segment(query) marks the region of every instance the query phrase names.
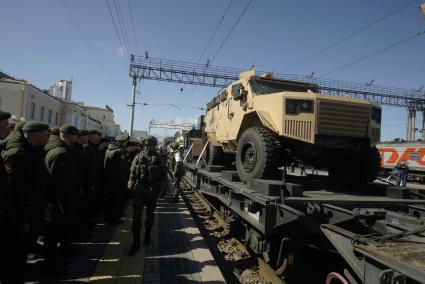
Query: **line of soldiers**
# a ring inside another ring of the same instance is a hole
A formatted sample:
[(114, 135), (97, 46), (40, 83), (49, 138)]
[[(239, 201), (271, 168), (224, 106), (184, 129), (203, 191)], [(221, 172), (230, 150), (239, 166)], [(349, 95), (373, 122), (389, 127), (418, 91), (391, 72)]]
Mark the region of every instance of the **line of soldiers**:
[(87, 234), (94, 224), (90, 222), (91, 217), (104, 215), (105, 221), (110, 224), (119, 224), (124, 212), (129, 191), (127, 184), (129, 178), (131, 162), (136, 154), (141, 151), (141, 145), (129, 142), (127, 135), (119, 135), (113, 144), (101, 138), (102, 134), (94, 130), (90, 131), (76, 128), (70, 125), (64, 125), (59, 128), (49, 129), (48, 125), (41, 122), (31, 121), (17, 123), (12, 130), (9, 124), (10, 113), (0, 111), (0, 260), (0, 283), (22, 283), (29, 254), (36, 253), (44, 254), (45, 262), (45, 272), (58, 276), (65, 274), (64, 265), (60, 258), (74, 256), (79, 252), (73, 242), (87, 239)]

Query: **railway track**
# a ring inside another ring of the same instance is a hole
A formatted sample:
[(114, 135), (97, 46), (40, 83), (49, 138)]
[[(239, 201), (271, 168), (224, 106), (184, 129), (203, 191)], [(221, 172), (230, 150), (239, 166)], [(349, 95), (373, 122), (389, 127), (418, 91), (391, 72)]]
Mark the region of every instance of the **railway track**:
[(228, 283), (273, 283), (282, 284), (286, 282), (276, 275), (273, 270), (260, 258), (253, 253), (250, 249), (232, 235), (229, 229), (228, 224), (217, 209), (200, 193), (194, 189), (190, 181), (183, 179), (181, 186), (181, 195), (195, 219), (215, 259)]

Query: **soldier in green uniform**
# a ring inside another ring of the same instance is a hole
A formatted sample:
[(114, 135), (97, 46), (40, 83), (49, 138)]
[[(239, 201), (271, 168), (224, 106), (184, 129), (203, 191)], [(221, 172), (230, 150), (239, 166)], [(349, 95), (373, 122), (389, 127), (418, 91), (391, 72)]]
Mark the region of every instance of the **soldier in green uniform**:
[[(10, 188), (9, 185), (8, 175), (7, 175), (2, 156), (0, 154), (0, 249), (1, 253), (0, 262), (0, 283), (12, 283), (14, 275), (13, 274), (15, 270), (12, 259), (15, 257), (14, 244), (15, 238), (14, 238), (16, 229), (15, 225)], [(8, 120), (11, 116), (11, 113), (0, 111), (0, 153), (3, 151), (7, 141), (5, 140), (8, 135)]]
[(29, 250), (33, 247), (37, 239), (44, 232), (44, 211), (46, 207), (46, 187), (47, 173), (43, 163), (44, 157), (43, 147), (47, 143), (49, 136), (49, 128), (46, 124), (34, 121), (29, 121), (22, 127), (23, 135), (16, 133), (9, 136), (2, 152), (3, 157), (10, 184), (13, 212), (15, 217), (17, 234), (15, 236), (16, 244), (15, 261), (17, 275), (22, 277), (25, 267)]
[(91, 209), (95, 210), (103, 208), (104, 200), (104, 191), (102, 185), (102, 180), (103, 166), (104, 160), (102, 155), (98, 148), (100, 143), (101, 135), (99, 135), (98, 131), (94, 130), (89, 130), (88, 143), (91, 152), (93, 156), (93, 166), (91, 169), (93, 177), (94, 191), (93, 195), (90, 196), (89, 202)]
[(143, 141), (144, 151), (138, 154), (132, 162), (128, 184), (128, 188), (134, 192), (132, 234), (133, 232), (133, 244), (128, 253), (131, 255), (135, 255), (140, 248), (140, 232), (142, 227), (141, 218), (143, 208), (146, 204), (147, 212), (145, 224), (145, 237), (144, 241), (145, 245), (150, 245), (151, 242), (150, 235), (154, 220), (154, 213), (157, 203), (158, 195), (161, 189), (162, 183), (166, 181), (166, 168), (155, 148), (157, 144), (156, 138), (152, 136), (148, 136)]
[(120, 218), (122, 213), (121, 208), (123, 197), (123, 191), (125, 190), (129, 172), (127, 158), (125, 149), (128, 139), (128, 135), (122, 134), (116, 137), (116, 142), (112, 144), (108, 145), (105, 155), (104, 167), (104, 171), (106, 195), (105, 221), (110, 224), (120, 224), (123, 222)]
[(57, 244), (61, 242), (61, 251), (72, 255), (75, 251), (69, 243), (74, 234), (76, 214), (75, 210), (76, 206), (75, 193), (78, 189), (77, 174), (73, 151), (71, 147), (77, 141), (78, 129), (70, 125), (64, 125), (60, 127), (60, 134), (59, 139), (55, 138), (51, 139), (45, 147), (46, 154), (45, 159), (45, 165), (49, 174), (49, 182), (47, 190), (48, 210), (47, 219), (47, 230), (45, 239), (47, 250), (47, 264), (52, 266), (52, 270), (56, 268)]

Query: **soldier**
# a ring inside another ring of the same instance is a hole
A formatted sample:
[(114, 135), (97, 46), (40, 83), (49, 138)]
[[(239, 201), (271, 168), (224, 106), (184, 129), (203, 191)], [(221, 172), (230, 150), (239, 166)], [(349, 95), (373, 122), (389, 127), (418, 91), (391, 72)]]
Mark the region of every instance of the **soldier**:
[(47, 143), (49, 136), (49, 128), (46, 124), (35, 121), (29, 121), (22, 127), (23, 135), (16, 133), (8, 137), (7, 141), (2, 154), (9, 179), (12, 198), (12, 205), (16, 223), (16, 229), (17, 233), (15, 237), (16, 241), (15, 262), (17, 275), (22, 276), (26, 263), (29, 250), (36, 243), (37, 239), (44, 230), (44, 211), (46, 207), (46, 187), (47, 173), (43, 163), (44, 157), (43, 147)]
[(173, 193), (172, 202), (177, 202), (178, 200), (179, 193), (180, 189), (180, 184), (185, 172), (183, 162), (183, 150), (182, 146), (179, 145), (174, 155), (174, 167), (173, 172), (174, 182), (173, 187), (174, 185)]
[(105, 221), (110, 224), (120, 224), (124, 222), (120, 218), (122, 213), (121, 208), (123, 197), (123, 191), (125, 190), (128, 177), (128, 165), (125, 147), (128, 141), (128, 135), (122, 134), (116, 137), (116, 142), (112, 144), (108, 145), (105, 155), (104, 170), (106, 193)]
[(147, 212), (145, 224), (145, 235), (144, 244), (149, 246), (151, 242), (150, 235), (154, 220), (154, 213), (157, 203), (158, 195), (161, 189), (161, 183), (166, 182), (166, 170), (159, 155), (155, 149), (157, 142), (156, 138), (152, 136), (147, 136), (143, 141), (144, 151), (138, 154), (132, 162), (128, 184), (128, 188), (134, 192), (132, 234), (133, 232), (133, 244), (128, 253), (130, 255), (135, 255), (140, 248), (141, 217), (143, 208), (146, 204)]
[[(13, 249), (14, 245), (15, 225), (13, 212), (11, 195), (8, 178), (4, 165), (3, 157), (0, 154), (0, 249), (1, 253), (0, 262), (0, 283), (11, 283), (15, 280), (13, 275), (15, 268), (11, 265), (15, 256), (15, 253)], [(6, 144), (5, 140), (8, 135), (8, 120), (11, 116), (11, 114), (0, 110), (0, 152), (3, 151)]]
[(93, 180), (94, 190), (93, 195), (90, 196), (89, 204), (92, 209), (102, 209), (104, 202), (104, 192), (102, 182), (103, 164), (104, 160), (102, 155), (98, 148), (101, 138), (98, 131), (94, 130), (90, 130), (88, 138), (88, 144), (91, 150), (90, 150), (93, 156), (93, 166), (91, 169), (93, 176), (92, 175)]
[(82, 173), (82, 184), (81, 201), (82, 209), (80, 219), (81, 224), (88, 228), (92, 227), (88, 219), (90, 213), (89, 210), (89, 202), (90, 196), (94, 195), (94, 180), (93, 171), (95, 155), (92, 150), (89, 144), (89, 131), (84, 129), (80, 129), (79, 132), (78, 143), (83, 147), (79, 150), (82, 150), (83, 157), (85, 167)]
[(55, 138), (51, 139), (45, 147), (46, 154), (45, 161), (45, 165), (49, 174), (49, 183), (47, 191), (48, 208), (47, 221), (46, 243), (47, 251), (47, 264), (52, 267), (53, 271), (58, 268), (56, 263), (57, 251), (57, 245), (60, 241), (62, 252), (68, 254), (75, 254), (75, 249), (71, 247), (70, 241), (74, 234), (76, 217), (75, 206), (76, 203), (75, 194), (78, 188), (76, 165), (73, 155), (72, 147), (77, 139), (78, 129), (70, 125), (64, 125), (60, 127), (60, 134), (59, 139)]

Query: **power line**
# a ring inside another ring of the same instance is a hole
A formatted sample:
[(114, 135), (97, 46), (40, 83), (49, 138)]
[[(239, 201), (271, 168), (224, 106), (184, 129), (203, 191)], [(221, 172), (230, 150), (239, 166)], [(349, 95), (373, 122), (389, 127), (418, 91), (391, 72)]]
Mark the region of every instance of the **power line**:
[(108, 8), (114, 27), (116, 34), (117, 37), (120, 44), (120, 47), (125, 59), (126, 65), (129, 60), (129, 59), (126, 53), (125, 48), (121, 40), (121, 38), (119, 34), (118, 29), (115, 22), (108, 0), (105, 0), (107, 4)]
[(126, 33), (123, 27), (117, 6), (116, 1), (114, 0), (112, 0), (114, 6), (115, 12), (118, 22), (118, 26), (119, 26), (121, 31), (121, 35), (123, 39), (123, 43), (124, 43), (127, 54), (128, 55), (129, 55), (130, 49), (130, 47), (128, 43), (128, 39), (126, 35)]
[(229, 38), (233, 31), (236, 27), (243, 16), (249, 7), (253, 0), (250, 0), (247, 4), (237, 20), (234, 24), (233, 26), (223, 41), (215, 54), (211, 60), (212, 63), (216, 57), (219, 53), (223, 47), (225, 43)]
[(124, 19), (121, 8), (120, 7), (119, 0), (116, 0), (118, 8), (122, 23), (125, 34), (126, 39), (129, 47), (130, 48), (130, 52), (133, 53), (132, 50), (133, 50), (132, 48), (131, 41), (127, 38), (129, 38), (128, 35), (126, 28), (125, 22)]
[(215, 36), (217, 31), (222, 23), (232, 4), (234, 0), (231, 0), (227, 6), (224, 13), (220, 19), (220, 20), (216, 26), (216, 27), (209, 40), (202, 53), (197, 62), (199, 63), (202, 58), (210, 45)]
[(129, 13), (130, 15), (132, 25), (132, 29), (135, 42), (137, 50), (137, 52), (139, 51), (139, 47), (137, 38), (136, 34), (135, 30), (136, 31), (134, 22), (132, 10), (130, 0), (128, 0)]
[(373, 26), (396, 13), (402, 10), (415, 2), (419, 1), (418, 0), (414, 0), (407, 3), (385, 15), (361, 28), (345, 36), (326, 47), (318, 51), (304, 59), (292, 65), (283, 71), (286, 72), (312, 59), (343, 42), (349, 39), (363, 31)]
[(70, 16), (74, 24), (77, 28), (87, 45), (92, 52), (94, 56), (102, 68), (103, 70), (112, 82), (114, 82), (113, 78), (112, 77), (108, 71), (106, 67), (101, 60), (94, 49), (87, 37), (78, 23), (73, 15), (71, 11), (66, 4), (64, 0), (60, 1), (67, 12)]
[(398, 46), (404, 43), (420, 36), (424, 34), (425, 32), (425, 31), (423, 31), (408, 37), (402, 40), (388, 46), (380, 49), (368, 55), (362, 57), (356, 60), (346, 64), (327, 73), (322, 76), (327, 76), (334, 73), (344, 69), (350, 66), (369, 58), (378, 54), (385, 51)]

